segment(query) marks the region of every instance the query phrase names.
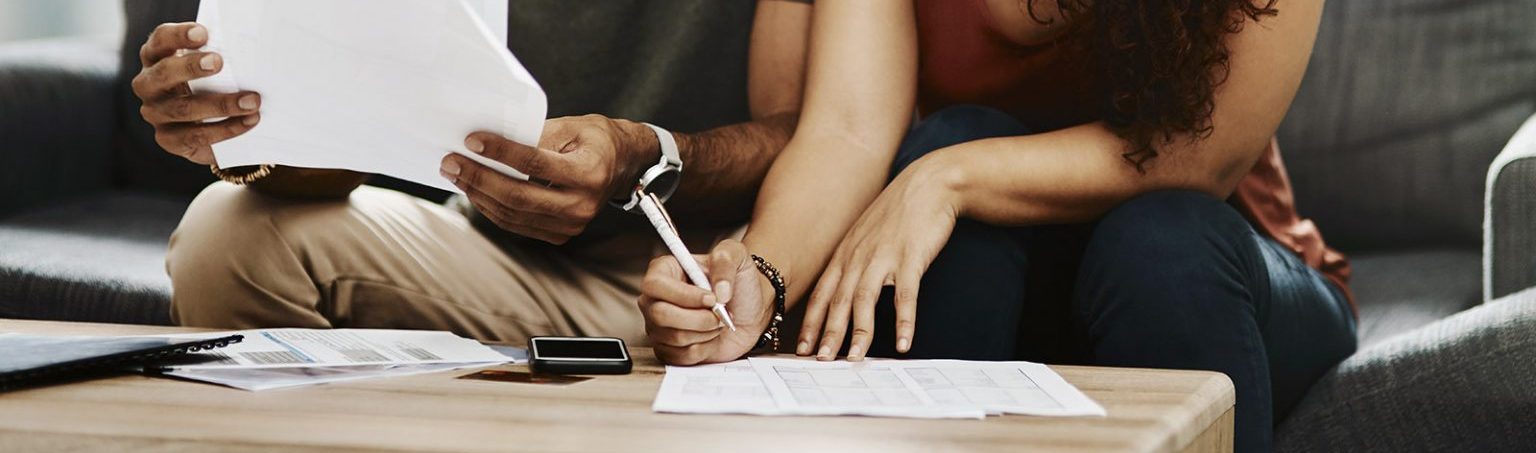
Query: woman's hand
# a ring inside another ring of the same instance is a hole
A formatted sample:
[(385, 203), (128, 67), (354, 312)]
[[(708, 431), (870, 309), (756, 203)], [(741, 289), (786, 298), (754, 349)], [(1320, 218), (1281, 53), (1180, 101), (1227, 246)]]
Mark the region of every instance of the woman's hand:
[(875, 305), (884, 286), (895, 286), (896, 330), (896, 351), (905, 353), (910, 349), (915, 327), (917, 296), (921, 277), (948, 240), (959, 214), (953, 181), (959, 179), (926, 156), (909, 166), (879, 195), (841, 242), (815, 287), (807, 307), (796, 351), (799, 356), (812, 354), (812, 345), (820, 342), (815, 354), (819, 360), (833, 360), (840, 348), (851, 319), (852, 337), (847, 359), (858, 362), (867, 353), (874, 331)]
[[(645, 319), (647, 334), (659, 359), (672, 365), (692, 365), (736, 360), (751, 350), (767, 327), (772, 314), (771, 293), (763, 293), (769, 286), (754, 265), (744, 245), (737, 240), (726, 240), (717, 245), (709, 255), (694, 255), (711, 281), (714, 293), (706, 291), (690, 283), (676, 258), (670, 255), (654, 259), (642, 284), (639, 307)], [(734, 332), (725, 327), (710, 310), (717, 301), (725, 305), (737, 327)]]

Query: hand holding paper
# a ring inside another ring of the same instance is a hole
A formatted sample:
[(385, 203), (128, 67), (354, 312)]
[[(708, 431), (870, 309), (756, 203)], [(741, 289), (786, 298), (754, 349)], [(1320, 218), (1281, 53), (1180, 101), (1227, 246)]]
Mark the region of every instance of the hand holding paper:
[[(459, 189), (439, 176), (439, 161), (450, 151), (522, 180), (528, 178), (505, 164), (465, 151), (464, 138), (477, 131), (492, 131), (519, 143), (537, 145), (546, 115), (545, 93), (505, 47), (506, 2), (490, 0), (418, 1), (399, 0), (253, 1), (202, 0), (198, 20), (210, 33), (207, 49), (223, 55), (223, 72), (190, 84), (199, 93), (257, 92), (261, 94), (261, 123), (238, 137), (212, 146), (220, 167), (266, 164), (341, 169), (383, 174), (455, 192)], [(431, 33), (411, 33), (424, 28)]]

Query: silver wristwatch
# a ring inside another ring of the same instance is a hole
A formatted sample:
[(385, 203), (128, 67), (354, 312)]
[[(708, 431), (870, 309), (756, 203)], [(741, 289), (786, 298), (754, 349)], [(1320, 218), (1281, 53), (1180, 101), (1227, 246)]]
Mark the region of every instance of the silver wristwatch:
[(629, 212), (639, 212), (640, 194), (654, 194), (660, 201), (665, 202), (675, 193), (680, 183), (682, 164), (677, 144), (673, 136), (669, 131), (649, 123), (643, 123), (655, 132), (661, 153), (660, 161), (642, 172), (635, 186), (636, 190), (628, 191), (628, 198), (612, 201), (613, 205)]

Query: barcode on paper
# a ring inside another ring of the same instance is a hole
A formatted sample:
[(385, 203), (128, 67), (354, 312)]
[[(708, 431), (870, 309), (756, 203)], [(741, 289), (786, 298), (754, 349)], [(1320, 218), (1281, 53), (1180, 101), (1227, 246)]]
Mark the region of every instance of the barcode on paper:
[(291, 364), (307, 363), (309, 362), (305, 357), (289, 351), (266, 351), (264, 352), (256, 352), (240, 353), (240, 356), (252, 362), (262, 365)]
[(442, 360), (440, 357), (426, 350), (420, 348), (406, 347), (402, 347), (400, 350), (418, 360), (428, 361), (431, 360)]

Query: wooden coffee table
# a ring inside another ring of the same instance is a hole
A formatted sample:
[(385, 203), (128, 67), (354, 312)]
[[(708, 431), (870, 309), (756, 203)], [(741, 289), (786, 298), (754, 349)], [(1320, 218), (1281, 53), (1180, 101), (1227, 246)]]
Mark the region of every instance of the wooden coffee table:
[[(649, 409), (664, 372), (649, 349), (634, 348), (635, 370), (631, 375), (602, 377), (563, 387), (454, 379), (465, 371), (255, 393), (203, 384), (139, 376), (129, 376), (0, 394), (0, 451), (119, 450), (142, 451), (337, 451), (360, 450), (434, 451), (691, 451), (714, 452), (766, 451), (795, 453), (817, 451), (1231, 451), (1234, 395), (1229, 378), (1212, 372), (1058, 366), (1054, 369), (1108, 409), (1108, 418), (989, 417), (985, 420), (922, 420), (852, 417), (771, 417), (656, 414)], [(0, 320), (0, 332), (72, 335), (123, 335), (189, 332), (197, 330), (159, 327)]]

